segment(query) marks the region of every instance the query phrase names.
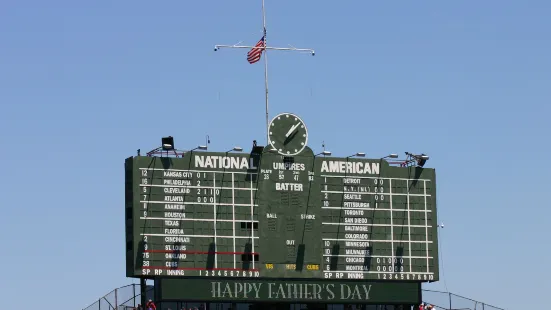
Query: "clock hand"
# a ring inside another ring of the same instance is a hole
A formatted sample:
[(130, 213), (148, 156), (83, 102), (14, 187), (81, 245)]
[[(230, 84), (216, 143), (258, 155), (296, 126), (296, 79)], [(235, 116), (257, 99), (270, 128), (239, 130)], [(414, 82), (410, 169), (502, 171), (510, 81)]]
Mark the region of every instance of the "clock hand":
[(285, 145), (286, 145), (292, 141), (294, 137), (298, 134), (298, 131), (295, 130), (290, 136), (285, 139), (284, 144)]
[(301, 123), (296, 123), (298, 124), (293, 125), (288, 132), (287, 131), (286, 137), (289, 137), (299, 125)]

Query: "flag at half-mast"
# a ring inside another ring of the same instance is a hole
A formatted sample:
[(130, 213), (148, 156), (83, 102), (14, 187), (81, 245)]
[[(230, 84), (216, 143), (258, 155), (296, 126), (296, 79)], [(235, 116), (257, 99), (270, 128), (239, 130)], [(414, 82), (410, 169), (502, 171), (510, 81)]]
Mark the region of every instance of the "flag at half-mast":
[(259, 61), (261, 57), (262, 52), (265, 50), (265, 36), (264, 36), (256, 43), (255, 47), (250, 50), (247, 55), (247, 59), (250, 64), (253, 64)]

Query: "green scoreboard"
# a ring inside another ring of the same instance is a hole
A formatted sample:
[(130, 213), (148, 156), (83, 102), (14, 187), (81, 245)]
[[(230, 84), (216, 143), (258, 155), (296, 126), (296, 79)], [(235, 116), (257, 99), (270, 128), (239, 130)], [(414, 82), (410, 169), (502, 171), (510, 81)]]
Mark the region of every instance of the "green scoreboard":
[(295, 115), (286, 113), (276, 116), (270, 125), (270, 144), (263, 148), (256, 148), (250, 153), (188, 151), (180, 158), (139, 156), (126, 158), (126, 244), (127, 276), (151, 278), (192, 277), (248, 280), (277, 279), (297, 279), (335, 282), (361, 280), (425, 282), (438, 280), (438, 261), (435, 171), (429, 168), (391, 166), (385, 159), (366, 159), (354, 157), (338, 158), (315, 154), (307, 145), (308, 134), (304, 123)]

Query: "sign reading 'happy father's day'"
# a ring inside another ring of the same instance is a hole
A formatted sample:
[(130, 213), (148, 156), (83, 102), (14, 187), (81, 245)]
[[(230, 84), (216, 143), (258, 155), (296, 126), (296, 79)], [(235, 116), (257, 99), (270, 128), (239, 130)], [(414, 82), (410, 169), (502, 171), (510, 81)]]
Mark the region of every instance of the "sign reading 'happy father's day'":
[(350, 281), (331, 282), (327, 281), (282, 281), (274, 280), (266, 281), (249, 279), (241, 281), (221, 279), (180, 279), (162, 278), (155, 281), (157, 300), (226, 301), (292, 302), (355, 303), (382, 303), (391, 300), (395, 303), (420, 304), (420, 283), (394, 282)]

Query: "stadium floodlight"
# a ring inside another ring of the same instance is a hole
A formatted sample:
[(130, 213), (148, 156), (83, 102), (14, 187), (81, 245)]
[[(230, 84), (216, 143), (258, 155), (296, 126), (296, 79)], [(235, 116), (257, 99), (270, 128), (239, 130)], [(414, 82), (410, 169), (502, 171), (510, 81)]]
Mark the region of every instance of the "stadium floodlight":
[(162, 137), (162, 149), (166, 151), (173, 150), (174, 150), (174, 140), (172, 136), (167, 136), (169, 137)]
[(243, 148), (238, 146), (236, 146), (231, 149), (226, 152), (230, 152), (235, 151), (238, 152), (242, 152), (243, 150)]
[(362, 152), (358, 152), (352, 155), (346, 157), (348, 158), (351, 157), (365, 157), (366, 155), (366, 154)]
[(332, 153), (329, 151), (323, 151), (319, 153), (314, 156), (322, 155), (327, 156), (331, 156)]

